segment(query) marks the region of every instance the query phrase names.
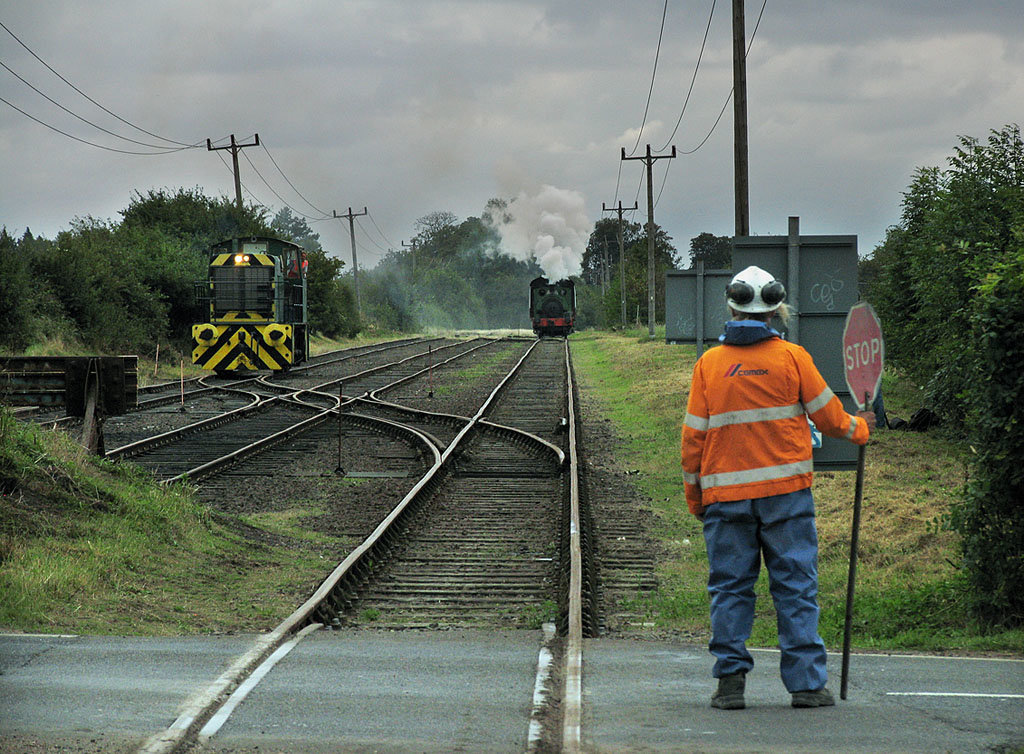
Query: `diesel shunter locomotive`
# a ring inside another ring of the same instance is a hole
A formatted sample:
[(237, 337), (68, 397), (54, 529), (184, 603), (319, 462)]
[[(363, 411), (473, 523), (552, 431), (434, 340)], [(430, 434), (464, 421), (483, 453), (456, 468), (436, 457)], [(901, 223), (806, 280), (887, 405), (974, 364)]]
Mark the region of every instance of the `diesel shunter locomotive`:
[(544, 277), (538, 277), (530, 282), (530, 316), (535, 334), (542, 335), (568, 335), (574, 329), (576, 310), (575, 290), (573, 282), (567, 279), (552, 283)]
[(218, 243), (211, 248), (207, 280), (196, 283), (197, 303), (208, 319), (192, 327), (193, 344), (192, 359), (195, 365), (221, 373), (263, 370), (284, 371), (306, 360), (308, 353), (306, 255), (299, 245), (269, 237), (236, 238)]

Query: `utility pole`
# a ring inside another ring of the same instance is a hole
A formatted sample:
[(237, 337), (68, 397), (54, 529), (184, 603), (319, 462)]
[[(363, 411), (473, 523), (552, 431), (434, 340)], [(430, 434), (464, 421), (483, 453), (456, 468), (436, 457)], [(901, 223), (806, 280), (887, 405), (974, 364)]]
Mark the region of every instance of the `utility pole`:
[(625, 274), (623, 228), (623, 221), (622, 216), (625, 211), (633, 211), (638, 209), (638, 205), (635, 201), (633, 208), (623, 208), (621, 200), (619, 200), (617, 208), (608, 208), (602, 202), (602, 211), (606, 212), (609, 211), (617, 212), (618, 220), (617, 238), (619, 248), (620, 286), (621, 324), (624, 329), (626, 326), (626, 295)]
[(734, 138), (734, 153), (735, 237), (749, 236), (748, 157), (746, 72), (746, 48), (744, 10), (745, 0), (732, 0), (733, 12)]
[(416, 250), (417, 252), (417, 242), (414, 238), (411, 243), (407, 245), (402, 239), (401, 243), (402, 247), (411, 249), (412, 257), (412, 271), (415, 276), (416, 271), (417, 261)]
[(653, 338), (655, 334), (655, 297), (656, 293), (655, 268), (654, 210), (653, 189), (653, 163), (659, 159), (670, 159), (676, 157), (676, 148), (673, 144), (671, 155), (652, 155), (650, 144), (646, 144), (646, 156), (626, 157), (625, 148), (621, 148), (621, 160), (642, 160), (646, 163), (647, 177), (648, 221), (647, 226), (648, 248), (648, 315), (649, 337)]
[(230, 144), (218, 147), (213, 147), (210, 138), (207, 139), (207, 145), (208, 151), (231, 150), (232, 156), (237, 209), (241, 210), (243, 206), (241, 188), (238, 158), (238, 152), (244, 147), (259, 146), (259, 137), (257, 132), (253, 143), (243, 144), (237, 143), (234, 134), (230, 134)]
[(603, 254), (601, 266), (601, 276), (602, 298), (607, 294), (607, 292), (609, 282), (608, 267), (608, 253), (607, 238), (606, 236), (602, 238), (603, 244)]
[(358, 268), (355, 239), (354, 234), (354, 218), (368, 214), (366, 206), (361, 213), (353, 213), (352, 209), (350, 206), (346, 214), (340, 214), (336, 211), (333, 211), (333, 216), (338, 219), (347, 218), (349, 222), (353, 269), (353, 276), (357, 311), (358, 317), (362, 317), (358, 275)]

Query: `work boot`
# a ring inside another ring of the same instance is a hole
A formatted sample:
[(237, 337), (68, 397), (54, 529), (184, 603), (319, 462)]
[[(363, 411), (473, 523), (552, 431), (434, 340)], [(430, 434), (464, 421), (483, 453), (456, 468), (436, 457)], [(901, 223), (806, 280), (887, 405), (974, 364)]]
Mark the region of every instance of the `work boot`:
[(740, 672), (720, 677), (718, 687), (711, 699), (711, 707), (726, 710), (741, 709), (745, 708), (744, 692), (745, 688), (745, 673)]
[(831, 693), (825, 686), (820, 689), (812, 691), (800, 691), (792, 693), (792, 707), (797, 708), (809, 708), (829, 706), (834, 706), (835, 701)]

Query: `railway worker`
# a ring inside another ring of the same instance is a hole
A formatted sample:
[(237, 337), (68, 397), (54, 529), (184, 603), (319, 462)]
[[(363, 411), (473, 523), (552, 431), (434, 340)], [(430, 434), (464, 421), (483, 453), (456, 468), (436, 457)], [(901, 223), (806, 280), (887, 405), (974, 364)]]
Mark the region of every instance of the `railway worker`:
[(784, 341), (770, 323), (775, 314), (788, 318), (784, 286), (765, 270), (752, 265), (735, 276), (725, 291), (732, 320), (726, 323), (721, 346), (707, 350), (695, 365), (682, 436), (682, 461), (688, 509), (702, 521), (709, 562), (708, 590), (711, 598), (711, 653), (716, 659), (712, 674), (719, 681), (710, 706), (723, 709), (744, 709), (745, 675), (754, 665), (745, 643), (753, 627), (755, 592), (762, 554), (769, 573), (770, 589), (777, 613), (782, 679), (796, 707), (832, 706), (835, 701), (827, 688), (826, 649), (818, 633), (817, 539), (812, 492), (812, 447), (807, 415), (824, 434), (864, 445), (874, 424), (874, 413), (847, 414), (803, 347)]

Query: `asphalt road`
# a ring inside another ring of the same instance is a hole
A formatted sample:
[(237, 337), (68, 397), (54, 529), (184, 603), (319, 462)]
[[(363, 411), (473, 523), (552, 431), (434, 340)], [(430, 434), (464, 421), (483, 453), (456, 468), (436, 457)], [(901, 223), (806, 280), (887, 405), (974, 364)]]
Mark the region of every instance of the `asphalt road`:
[[(854, 655), (848, 700), (832, 708), (795, 711), (777, 675), (778, 653), (766, 650), (755, 652), (756, 666), (748, 678), (746, 711), (710, 710), (711, 659), (702, 647), (663, 641), (588, 639), (584, 650), (582, 739), (586, 752), (730, 751), (979, 752), (1024, 742), (1024, 661), (920, 656)], [(265, 675), (206, 744), (205, 750), (277, 752), (376, 751), (384, 752), (525, 751), (541, 632), (318, 632), (303, 639)], [(1, 636), (0, 641), (0, 751), (130, 752), (174, 721), (185, 698), (209, 684), (252, 643), (252, 636), (149, 639), (114, 637), (55, 637)], [(838, 656), (834, 656), (832, 688), (838, 693)]]

